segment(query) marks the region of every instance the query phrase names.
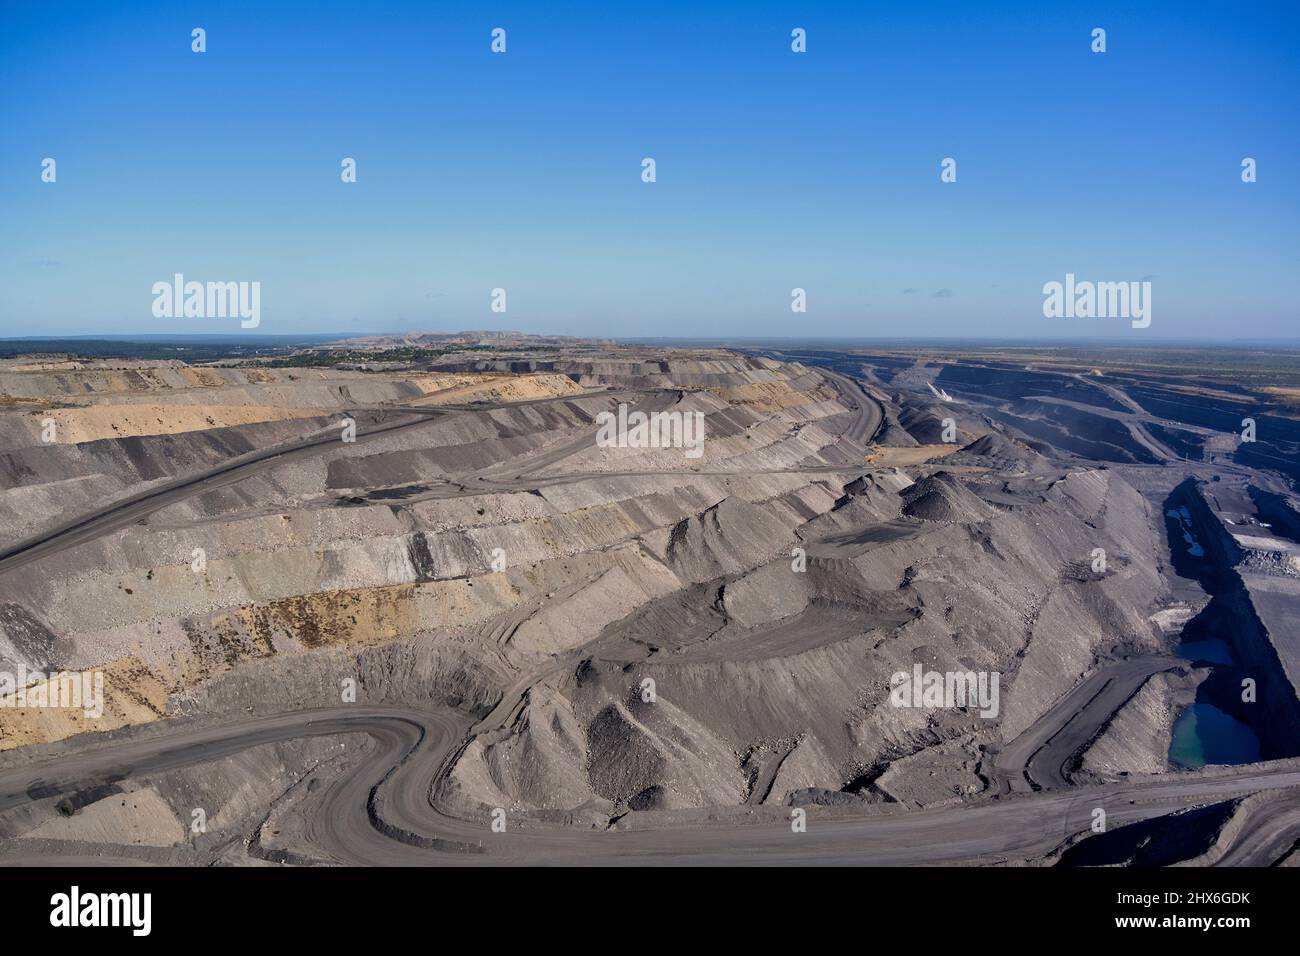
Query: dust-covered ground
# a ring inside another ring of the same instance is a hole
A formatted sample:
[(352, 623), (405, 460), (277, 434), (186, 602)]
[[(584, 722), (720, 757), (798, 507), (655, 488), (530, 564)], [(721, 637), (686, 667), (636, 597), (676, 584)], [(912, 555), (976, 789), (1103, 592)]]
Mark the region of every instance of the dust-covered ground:
[(178, 362), (48, 355), (0, 360), (0, 683), (0, 861), (64, 858), (204, 865), (448, 862), (852, 862), (1064, 865), (1294, 863), (1300, 832), (1300, 505), (1300, 419), (1284, 374), (1172, 354), (1146, 366), (1089, 353), (1036, 355), (934, 348), (746, 350), (636, 347), (558, 340), (495, 342), (491, 353), (446, 346), (427, 354), (417, 336), (350, 343), (269, 361)]

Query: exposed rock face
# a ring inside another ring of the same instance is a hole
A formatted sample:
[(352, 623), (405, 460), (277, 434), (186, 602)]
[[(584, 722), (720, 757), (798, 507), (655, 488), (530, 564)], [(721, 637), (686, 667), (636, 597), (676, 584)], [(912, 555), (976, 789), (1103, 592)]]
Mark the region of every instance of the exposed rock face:
[[(734, 776), (703, 773), (690, 754), (708, 752), (711, 766), (747, 772), (768, 787), (767, 803), (809, 790), (839, 791), (872, 766), (888, 766), (867, 789), (888, 799), (926, 805), (971, 795), (986, 785), (977, 771), (979, 746), (1016, 735), (1091, 668), (1094, 657), (1120, 641), (1154, 646), (1148, 595), (1158, 590), (1153, 562), (1126, 562), (1122, 556), (1154, 552), (1156, 544), (1141, 497), (1112, 473), (1080, 470), (1055, 476), (1037, 503), (1009, 511), (980, 499), (981, 489), (946, 473), (907, 483), (879, 475), (849, 484), (826, 512), (789, 530), (804, 541), (815, 526), (836, 532), (809, 542), (806, 572), (796, 572), (784, 547), (759, 567), (737, 569), (738, 554), (717, 548), (709, 534), (721, 520), (754, 520), (756, 509), (719, 507), (677, 526), (681, 543), (669, 548), (679, 568), (717, 594), (710, 617), (682, 617), (675, 594), (640, 608), (585, 646), (581, 680), (560, 690), (584, 718), (592, 792), (620, 807), (725, 805), (738, 800)], [(962, 711), (896, 709), (887, 698), (890, 675), (917, 662), (935, 670), (995, 670), (1003, 676), (1001, 711), (993, 721)], [(846, 535), (829, 519), (869, 495), (890, 494), (892, 524), (875, 518)], [(1082, 543), (1104, 545), (1116, 558), (1114, 575), (1078, 580), (1068, 570), (1089, 556)], [(644, 729), (645, 714), (672, 715), (665, 727), (694, 728), (679, 751)], [(657, 703), (641, 705), (634, 720), (625, 704), (600, 706), (648, 678), (655, 683)], [(605, 655), (635, 636), (645, 617), (655, 621), (655, 652), (624, 650), (614, 656), (634, 662), (616, 664)], [(521, 727), (519, 733), (552, 768), (570, 759), (551, 734), (539, 735)], [(612, 766), (625, 775), (591, 780), (591, 773)], [(506, 795), (526, 805), (528, 791), (506, 788)], [(762, 741), (799, 740), (793, 748), (767, 747)], [(966, 767), (958, 782), (940, 768)], [(744, 553), (759, 556), (776, 548), (755, 546)], [(739, 529), (716, 540), (735, 540), (745, 533)]]
[[(32, 403), (49, 396), (80, 404), (73, 412), (114, 436), (96, 440), (64, 426), (61, 441), (46, 444), (31, 430), (29, 406), (0, 416), (0, 434), (11, 439), (0, 453), (0, 511), (14, 540), (65, 515), (337, 427), (343, 410), (354, 417), (359, 432), (410, 423), (373, 439), (271, 461), (228, 483), (181, 497), (135, 522), (0, 576), (0, 660), (13, 665), (109, 669), (107, 715), (95, 722), (0, 709), (0, 746), (164, 717), (169, 693), (177, 702), (201, 695), (235, 669), (242, 683), (280, 658), (298, 659), (337, 648), (394, 648), (409, 640), (458, 642), (499, 658), (514, 677), (597, 638), (603, 629), (699, 580), (753, 568), (795, 543), (790, 528), (830, 507), (843, 490), (832, 468), (861, 454), (838, 448), (837, 425), (850, 415), (818, 372), (766, 360), (713, 353), (660, 359), (514, 369), (370, 374), (329, 369), (196, 369), (160, 363), (117, 371), (68, 363), (34, 371), (0, 370), (6, 393)], [(595, 416), (623, 403), (706, 413), (707, 457), (725, 475), (694, 475), (678, 449), (597, 449), (593, 440)], [(220, 406), (245, 409), (243, 421), (163, 421), (153, 430), (134, 427), (138, 416), (162, 404), (191, 413)], [(449, 410), (415, 417), (370, 407), (394, 402)], [(619, 390), (645, 375), (671, 386), (663, 394)], [(552, 476), (506, 486), (520, 472)], [(585, 376), (604, 380), (595, 392), (577, 384)], [(832, 460), (831, 474), (799, 473)]]
[(1163, 773), (1169, 769), (1168, 755), (1172, 736), (1172, 726), (1179, 710), (1194, 698), (1196, 685), (1205, 678), (1205, 671), (1188, 675), (1162, 673), (1151, 676), (1139, 690), (1118, 712), (1102, 733), (1080, 757), (1082, 771), (1104, 777), (1110, 777), (1120, 773)]
[(53, 658), (55, 635), (28, 611), (18, 603), (8, 602), (0, 605), (0, 670), (13, 671), (21, 667), (39, 671), (47, 670)]
[[(936, 804), (981, 790), (981, 753), (1026, 729), (1115, 646), (1153, 647), (1159, 545), (1144, 499), (1114, 471), (1054, 463), (993, 431), (936, 466), (921, 447), (906, 468), (868, 464), (866, 449), (846, 433), (871, 434), (860, 398), (849, 404), (836, 381), (809, 367), (710, 351), (648, 356), (470, 360), (422, 373), (229, 374), (96, 384), (117, 403), (144, 395), (186, 406), (188, 387), (312, 411), (304, 418), (215, 424), (209, 431), (135, 435), (54, 448), (28, 444), (0, 458), (0, 476), (48, 509), (64, 483), (93, 476), (96, 486), (68, 485), (69, 507), (204, 468), (331, 426), (352, 405), (360, 434), (395, 423), (383, 402), (403, 402), (428, 414), (368, 439), (258, 466), (238, 481), (203, 489), (49, 561), (20, 565), (0, 577), (0, 654), (83, 668), (121, 662), (151, 676), (150, 720), (186, 713), (318, 705), (338, 699), (340, 680), (355, 679), (366, 700), (450, 701), (479, 720), (437, 796), (445, 805), (475, 814), (483, 805), (593, 821), (625, 812), (837, 800)], [(704, 416), (706, 439), (698, 459), (677, 448), (596, 446), (594, 419), (620, 406)], [(930, 671), (997, 674), (1001, 696), (993, 716), (972, 707), (895, 707), (890, 678), (919, 665)], [(879, 443), (918, 447), (951, 414), (969, 440), (976, 417), (969, 409), (912, 399), (884, 409)], [(26, 719), (0, 709), (0, 742), (43, 739)], [(145, 719), (124, 700), (111, 703), (111, 727)], [(1107, 575), (1086, 573), (1093, 548), (1110, 556)]]
[(669, 566), (682, 580), (695, 583), (754, 567), (794, 542), (791, 530), (765, 508), (743, 500), (729, 497), (698, 515), (683, 520), (673, 527), (666, 549), (666, 560)]
[[(1259, 676), (1261, 719), (1244, 700), (1229, 716), (1261, 721), (1265, 757), (1294, 746), (1296, 659), (1287, 625), (1296, 607), (1297, 506), (1278, 479), (1251, 491), (1233, 435), (1174, 434), (1141, 410), (1152, 391), (1064, 372), (1050, 379), (1000, 363), (802, 354), (809, 365), (710, 349), (600, 348), (563, 342), (513, 354), (492, 350), (340, 368), (190, 368), (162, 362), (112, 369), (76, 362), (0, 363), (0, 549), (36, 533), (58, 544), (60, 523), (77, 520), (69, 547), (0, 562), (0, 669), (90, 669), (104, 674), (104, 713), (0, 706), (0, 767), (180, 733), (279, 726), (276, 713), (322, 730), (314, 711), (358, 703), (389, 714), (381, 729), (263, 744), (178, 769), (136, 774), (31, 799), (0, 814), (0, 843), (156, 862), (333, 863), (319, 816), (360, 783), (359, 760), (401, 744), (439, 768), (396, 755), (414, 783), (386, 806), (464, 815), (467, 829), (506, 808), (512, 829), (571, 828), (544, 838), (575, 848), (574, 829), (657, 830), (667, 823), (783, 819), (797, 806), (903, 822), (969, 801), (995, 814), (1024, 805), (1022, 791), (1097, 783), (1142, 799), (1137, 774), (1173, 791), (1166, 763), (1173, 718), (1185, 704)], [(1250, 796), (1203, 813), (1173, 815), (1086, 849), (1069, 816), (1038, 837), (1066, 862), (1232, 862), (1295, 810)], [(597, 441), (597, 416), (618, 411), (703, 417), (704, 445)], [(1193, 390), (1178, 384), (1154, 396), (1173, 420)], [(378, 803), (365, 807), (385, 843), (396, 834)], [(967, 677), (993, 699), (947, 694)], [(1174, 776), (1230, 781), (1232, 766)], [(37, 427), (48, 411), (63, 439), (47, 443)], [(208, 836), (187, 831), (195, 808), (208, 814)], [(386, 344), (418, 347), (450, 341), (413, 335)], [(1179, 463), (1180, 441), (1203, 451), (1198, 464)], [(1241, 675), (1212, 661), (1228, 643)], [(344, 417), (357, 425), (357, 442), (335, 440)], [(1234, 469), (1211, 475), (1215, 455), (1235, 456)], [(1297, 859), (1288, 842), (1271, 859)]]

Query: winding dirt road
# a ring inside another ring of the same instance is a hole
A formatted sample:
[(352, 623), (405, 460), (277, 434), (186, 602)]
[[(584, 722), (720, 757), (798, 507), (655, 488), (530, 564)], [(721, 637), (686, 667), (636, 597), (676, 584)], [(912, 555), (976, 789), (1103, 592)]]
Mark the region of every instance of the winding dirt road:
[[(808, 808), (807, 832), (796, 834), (782, 816), (724, 812), (695, 823), (645, 829), (520, 828), (509, 822), (505, 833), (492, 833), (488, 815), (478, 821), (443, 815), (429, 800), (431, 788), (449, 753), (461, 743), (469, 721), (456, 713), (356, 705), (251, 719), (217, 727), (193, 728), (74, 751), (47, 762), (0, 771), (0, 810), (136, 775), (168, 770), (229, 756), (251, 747), (299, 737), (361, 733), (376, 742), (357, 766), (327, 786), (308, 823), (307, 838), (327, 858), (341, 864), (382, 865), (493, 864), (870, 864), (903, 865), (1038, 858), (1088, 827), (1093, 806), (1106, 806), (1112, 828), (1189, 806), (1267, 790), (1300, 787), (1300, 762), (1284, 761), (1247, 768), (1233, 775), (1182, 773), (1151, 781), (1068, 788), (919, 811), (888, 807), (852, 812)], [(1252, 829), (1251, 842), (1281, 845), (1295, 818), (1279, 812)], [(0, 850), (0, 862), (11, 865), (28, 862), (19, 839)], [(108, 857), (93, 862), (115, 862), (108, 847)]]
[(1099, 669), (1068, 693), (1032, 725), (999, 751), (993, 765), (995, 781), (1001, 793), (1069, 787), (1068, 766), (1076, 755), (1094, 739), (1120, 707), (1130, 699), (1153, 674), (1187, 665), (1187, 660), (1160, 655), (1148, 655), (1118, 662)]

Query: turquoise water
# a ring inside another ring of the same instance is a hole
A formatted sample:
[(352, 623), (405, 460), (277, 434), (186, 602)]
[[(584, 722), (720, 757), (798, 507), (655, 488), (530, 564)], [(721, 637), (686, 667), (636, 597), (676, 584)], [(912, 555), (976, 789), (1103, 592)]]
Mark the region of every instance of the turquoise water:
[(1258, 738), (1250, 728), (1211, 704), (1195, 703), (1186, 709), (1175, 722), (1169, 755), (1169, 759), (1174, 766), (1184, 768), (1196, 768), (1211, 764), (1243, 764), (1260, 760), (1260, 747)]
[(1233, 661), (1229, 647), (1225, 641), (1215, 638), (1192, 641), (1183, 641), (1177, 647), (1177, 654), (1190, 660), (1205, 661), (1216, 664), (1231, 665)]

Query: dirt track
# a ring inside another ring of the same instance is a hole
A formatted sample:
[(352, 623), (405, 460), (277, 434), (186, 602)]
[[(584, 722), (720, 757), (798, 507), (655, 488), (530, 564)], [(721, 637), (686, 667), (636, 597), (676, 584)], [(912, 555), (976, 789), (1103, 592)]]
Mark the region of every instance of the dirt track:
[[(786, 822), (728, 822), (631, 831), (598, 831), (567, 828), (490, 831), (489, 820), (469, 821), (442, 816), (427, 799), (433, 779), (466, 727), (459, 715), (360, 705), (272, 716), (215, 728), (191, 729), (153, 739), (119, 743), (0, 773), (0, 811), (33, 798), (69, 792), (101, 780), (170, 769), (227, 756), (256, 745), (303, 736), (366, 733), (378, 744), (361, 765), (330, 785), (310, 826), (311, 838), (337, 863), (372, 865), (494, 864), (508, 863), (669, 865), (676, 864), (872, 864), (903, 865), (981, 861), (1042, 855), (1087, 827), (1092, 806), (1107, 806), (1112, 827), (1149, 818), (1183, 807), (1253, 792), (1300, 786), (1300, 768), (1292, 761), (1248, 768), (1238, 775), (1181, 774), (1156, 782), (1124, 783), (1026, 795), (977, 804), (911, 812), (879, 812), (850, 816), (810, 809), (807, 833), (795, 834)], [(1276, 812), (1251, 832), (1252, 843), (1272, 842), (1294, 814)], [(5, 848), (4, 859), (9, 866), (30, 862), (18, 840)], [(97, 863), (113, 862), (111, 852)]]

